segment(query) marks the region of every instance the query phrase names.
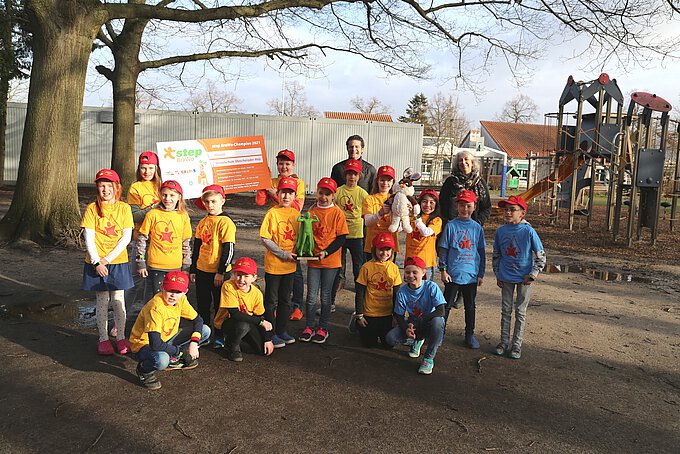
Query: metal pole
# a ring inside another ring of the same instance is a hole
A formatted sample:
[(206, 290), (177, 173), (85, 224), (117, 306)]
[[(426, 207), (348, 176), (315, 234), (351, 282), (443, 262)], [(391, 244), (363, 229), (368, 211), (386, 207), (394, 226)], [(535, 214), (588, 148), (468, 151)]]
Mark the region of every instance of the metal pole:
[(580, 140), (582, 124), (582, 113), (583, 109), (582, 88), (583, 87), (579, 86), (579, 94), (577, 99), (578, 103), (576, 118), (576, 124), (574, 145), (573, 158), (573, 168), (571, 184), (569, 215), (569, 231), (573, 230), (575, 218), (574, 210), (576, 201), (576, 195), (579, 164), (581, 153), (580, 144)]
[(604, 89), (601, 85), (598, 91), (598, 105), (596, 110), (594, 142), (593, 143), (591, 161), (591, 176), (589, 192), (590, 191), (587, 210), (588, 210), (587, 221), (587, 227), (590, 227), (592, 218), (594, 196), (595, 194), (595, 185), (597, 161), (594, 156), (602, 155), (600, 145), (600, 135), (602, 120), (602, 115), (604, 104)]
[(677, 126), (676, 131), (678, 133), (676, 137), (676, 152), (675, 167), (674, 178), (671, 185), (671, 196), (672, 202), (671, 210), (670, 231), (673, 232), (677, 211), (677, 199), (680, 195), (679, 182), (680, 184), (680, 122), (677, 122)]
[[(610, 161), (609, 180), (607, 196), (606, 217), (606, 227), (607, 231), (612, 231), (612, 221), (617, 225), (617, 233), (618, 231), (618, 218), (614, 215), (615, 219), (612, 219), (612, 202), (614, 198), (615, 191), (618, 191), (618, 186), (615, 176), (621, 161), (619, 158), (623, 143), (622, 138), (623, 129), (622, 118), (622, 105), (617, 103), (617, 107), (616, 122), (619, 126), (619, 131), (614, 138), (614, 142), (610, 156)], [(610, 114), (611, 100), (613, 98), (609, 98), (607, 111), (608, 119)]]
[[(559, 166), (559, 154), (561, 151), (561, 141), (563, 133), (562, 129), (563, 125), (564, 108), (561, 104), (559, 107), (558, 116), (556, 144), (556, 151), (551, 161), (548, 173), (548, 178), (553, 174), (556, 181)], [(555, 180), (552, 184), (550, 203), (551, 223), (553, 226), (558, 218), (559, 207), (557, 203), (557, 198), (558, 192), (557, 187), (557, 183)]]

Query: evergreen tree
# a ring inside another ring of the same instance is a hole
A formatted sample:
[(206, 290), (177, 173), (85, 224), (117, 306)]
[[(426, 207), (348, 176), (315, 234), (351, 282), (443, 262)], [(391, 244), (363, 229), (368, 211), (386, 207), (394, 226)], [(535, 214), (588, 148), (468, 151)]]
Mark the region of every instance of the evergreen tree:
[(426, 96), (422, 93), (418, 93), (411, 98), (406, 109), (406, 115), (398, 117), (398, 121), (406, 123), (413, 123), (422, 124), (424, 127), (424, 136), (430, 136), (434, 134), (434, 130), (431, 124), (428, 113), (429, 109), (429, 105)]

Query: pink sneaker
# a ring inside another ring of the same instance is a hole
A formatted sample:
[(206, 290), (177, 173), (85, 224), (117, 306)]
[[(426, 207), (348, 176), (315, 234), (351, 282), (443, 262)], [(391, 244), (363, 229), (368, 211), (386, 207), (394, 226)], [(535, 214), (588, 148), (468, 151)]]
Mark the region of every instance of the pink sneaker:
[(113, 346), (109, 340), (105, 340), (98, 343), (98, 354), (106, 356), (111, 355), (115, 353)]
[(313, 336), (314, 332), (311, 327), (307, 326), (299, 337), (299, 340), (305, 342), (309, 342)]
[(116, 342), (116, 350), (117, 350), (119, 354), (123, 354), (123, 355), (128, 353), (132, 350), (130, 344), (127, 339), (121, 339)]

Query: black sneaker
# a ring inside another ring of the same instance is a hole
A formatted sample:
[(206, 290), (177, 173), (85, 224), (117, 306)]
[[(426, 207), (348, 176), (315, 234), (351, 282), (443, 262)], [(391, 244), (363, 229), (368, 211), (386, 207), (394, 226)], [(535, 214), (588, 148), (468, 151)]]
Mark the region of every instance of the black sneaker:
[(188, 355), (184, 355), (182, 361), (183, 364), (182, 369), (185, 370), (193, 369), (197, 367), (198, 365), (198, 359), (193, 359)]
[(155, 374), (155, 370), (148, 373), (143, 373), (141, 370), (141, 363), (138, 363), (136, 370), (136, 373), (141, 383), (145, 388), (150, 389), (157, 389), (161, 388), (161, 384)]
[(228, 360), (235, 362), (242, 362), (243, 358), (242, 354), (240, 350), (233, 350), (229, 352), (228, 352), (227, 356)]
[(184, 366), (182, 353), (180, 352), (181, 353), (177, 356), (171, 356), (170, 359), (169, 363), (167, 367), (168, 370), (175, 370), (182, 369)]
[(311, 338), (312, 342), (320, 344), (325, 342), (328, 336), (328, 332), (322, 328), (318, 328), (314, 334)]

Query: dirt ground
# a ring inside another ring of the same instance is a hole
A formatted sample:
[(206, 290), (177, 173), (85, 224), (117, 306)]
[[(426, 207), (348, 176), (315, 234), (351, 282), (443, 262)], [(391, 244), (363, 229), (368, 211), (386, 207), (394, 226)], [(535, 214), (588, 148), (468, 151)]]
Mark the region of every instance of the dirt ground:
[[(433, 376), (417, 375), (418, 361), (408, 357), (404, 348), (390, 351), (363, 349), (346, 328), (353, 306), (353, 289), (341, 290), (326, 345), (297, 343), (277, 351), (269, 358), (246, 354), (243, 364), (226, 361), (222, 352), (202, 348), (199, 369), (159, 373), (163, 388), (152, 392), (138, 385), (133, 356), (97, 357), (92, 293), (80, 291), (83, 251), (14, 244), (0, 247), (0, 452), (193, 452), (197, 453), (300, 452), (678, 452), (680, 439), (680, 236), (663, 226), (656, 247), (644, 240), (630, 249), (611, 243), (596, 217), (590, 230), (581, 221), (574, 232), (548, 225), (546, 217), (530, 213), (527, 219), (535, 225), (547, 250), (550, 273), (542, 274), (534, 289), (521, 361), (498, 357), (491, 353), (499, 338), (500, 294), (490, 270), (477, 297), (477, 333), (483, 347), (475, 352), (463, 346), (463, 309), (452, 312), (445, 341), (438, 354)], [(255, 207), (251, 197), (230, 196), (226, 209), (237, 222), (237, 256), (250, 255), (262, 265), (263, 251), (257, 236), (264, 210)], [(13, 192), (0, 187), (0, 215), (5, 213)], [(485, 229), (489, 250), (498, 218)], [(303, 322), (294, 322), (292, 332), (300, 332)], [(82, 201), (90, 200), (91, 194), (83, 192)]]

